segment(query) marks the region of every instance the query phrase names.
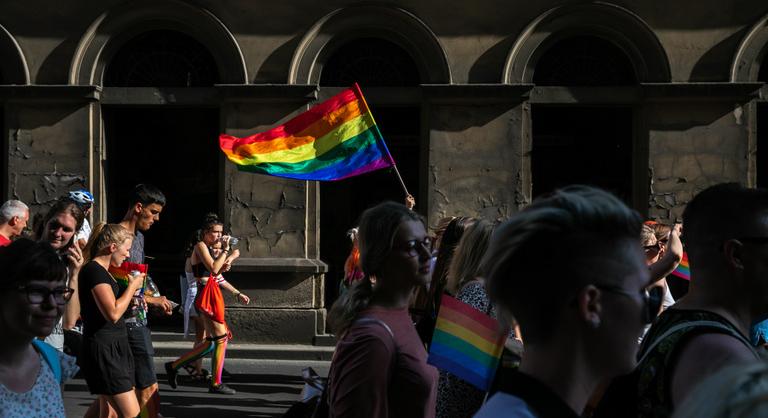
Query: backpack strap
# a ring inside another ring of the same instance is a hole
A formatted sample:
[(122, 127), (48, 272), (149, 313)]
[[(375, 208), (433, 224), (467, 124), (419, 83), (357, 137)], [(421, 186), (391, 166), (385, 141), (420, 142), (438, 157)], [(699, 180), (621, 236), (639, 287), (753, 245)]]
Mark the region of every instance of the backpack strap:
[(63, 384), (61, 362), (60, 364), (59, 352), (52, 346), (42, 341), (35, 338), (32, 343), (35, 348), (41, 355), (52, 371), (56, 380), (59, 384)]
[[(330, 403), (331, 396), (330, 391), (331, 383), (331, 379), (330, 379), (338, 351), (334, 350), (334, 352), (329, 369), (328, 376), (325, 387), (321, 395), (319, 402), (327, 405), (329, 416), (333, 416), (332, 409)], [(395, 346), (395, 351), (397, 348), (394, 338), (394, 334), (388, 324), (377, 318), (369, 316), (361, 317), (355, 320), (350, 327), (359, 324), (369, 324), (374, 323), (383, 327), (391, 337), (392, 341)], [(346, 335), (346, 332), (345, 332), (339, 340), (343, 339)], [(396, 351), (393, 358), (397, 359)], [(319, 414), (313, 414), (313, 418), (317, 415)]]
[(637, 363), (640, 364), (646, 359), (648, 355), (652, 353), (655, 348), (668, 337), (683, 329), (690, 328), (696, 328), (700, 327), (713, 328), (726, 331), (726, 334), (730, 335), (737, 339), (747, 346), (753, 354), (757, 357), (759, 356), (749, 341), (739, 333), (734, 331), (733, 329), (720, 322), (715, 321), (699, 320), (700, 321), (683, 322), (670, 327), (667, 331), (653, 341), (651, 343), (643, 352)]

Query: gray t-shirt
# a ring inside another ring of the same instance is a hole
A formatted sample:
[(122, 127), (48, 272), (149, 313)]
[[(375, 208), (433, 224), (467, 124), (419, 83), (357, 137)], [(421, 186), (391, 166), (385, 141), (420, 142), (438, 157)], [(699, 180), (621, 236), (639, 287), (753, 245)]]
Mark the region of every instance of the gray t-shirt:
[(131, 262), (143, 264), (145, 257), (144, 249), (145, 245), (144, 235), (140, 231), (136, 231), (135, 236), (130, 249), (130, 257), (126, 260)]
[[(144, 286), (135, 292), (135, 294), (128, 309), (124, 315), (126, 326), (131, 327), (139, 327), (147, 325), (146, 312), (146, 304), (144, 298)], [(140, 231), (136, 231), (135, 236), (130, 249), (130, 256), (125, 261), (136, 263), (143, 264), (145, 259), (144, 248), (144, 236)], [(121, 292), (125, 290), (121, 287)]]

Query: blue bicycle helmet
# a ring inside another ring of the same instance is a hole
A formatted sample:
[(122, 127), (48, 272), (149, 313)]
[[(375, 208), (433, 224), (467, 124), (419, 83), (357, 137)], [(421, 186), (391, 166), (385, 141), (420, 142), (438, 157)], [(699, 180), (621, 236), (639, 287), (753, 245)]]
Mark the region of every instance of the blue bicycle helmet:
[(83, 206), (88, 206), (93, 205), (94, 199), (91, 193), (88, 190), (83, 189), (75, 191), (70, 191), (68, 195), (70, 199)]

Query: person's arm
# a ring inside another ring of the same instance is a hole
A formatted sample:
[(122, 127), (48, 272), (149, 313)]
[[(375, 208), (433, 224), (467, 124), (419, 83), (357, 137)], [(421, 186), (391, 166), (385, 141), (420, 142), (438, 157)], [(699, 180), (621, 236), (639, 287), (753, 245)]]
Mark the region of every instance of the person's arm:
[(241, 292), (231, 285), (228, 281), (225, 280), (220, 283), (220, 286), (231, 292), (233, 296), (235, 296), (241, 303), (245, 304), (249, 304), (250, 298), (245, 294)]
[(679, 360), (673, 371), (671, 382), (671, 390), (673, 405), (679, 405), (696, 385), (723, 367), (743, 362), (757, 361), (755, 354), (747, 348), (745, 344), (730, 335), (718, 333), (709, 333), (696, 336), (687, 342), (677, 357)]
[[(78, 245), (71, 245), (67, 251), (67, 255), (69, 271), (69, 278), (68, 287), (78, 290), (79, 273), (84, 261), (82, 251)], [(80, 305), (78, 292), (74, 291), (64, 310), (62, 318), (62, 325), (63, 329), (68, 330), (74, 328), (80, 315)]]
[[(367, 417), (376, 418), (385, 418), (389, 417), (388, 392), (392, 361), (396, 349), (391, 337), (383, 327), (377, 324), (372, 324), (365, 327), (368, 334), (355, 339), (352, 346), (344, 347), (343, 351), (333, 364), (333, 377), (329, 400), (334, 416), (338, 418)], [(396, 404), (394, 408), (400, 407)]]
[(680, 239), (681, 225), (679, 224), (675, 224), (670, 232), (669, 239), (663, 257), (649, 267), (650, 273), (650, 281), (647, 285), (651, 285), (671, 274), (675, 270), (682, 259), (683, 255), (683, 247)]
[(96, 285), (91, 289), (95, 302), (105, 319), (115, 323), (121, 318), (129, 306), (134, 294), (141, 286), (146, 275), (141, 274), (136, 276), (131, 276), (128, 287), (119, 298), (115, 299), (114, 294), (110, 285), (106, 283), (100, 283)]
[(214, 276), (218, 274), (220, 270), (230, 256), (229, 245), (227, 241), (226, 246), (216, 259), (211, 254), (205, 243), (201, 241), (195, 245), (194, 250), (199, 260), (203, 263), (207, 270), (211, 272)]

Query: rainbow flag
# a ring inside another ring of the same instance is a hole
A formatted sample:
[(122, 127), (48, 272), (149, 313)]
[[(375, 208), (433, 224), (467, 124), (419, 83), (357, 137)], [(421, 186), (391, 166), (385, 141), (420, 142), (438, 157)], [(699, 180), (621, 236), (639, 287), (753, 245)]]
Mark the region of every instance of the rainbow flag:
[(686, 280), (690, 280), (690, 271), (688, 257), (686, 252), (684, 252), (681, 261), (678, 265), (676, 269), (671, 273), (676, 276)]
[(484, 391), (489, 390), (495, 375), (509, 330), (504, 330), (497, 321), (472, 307), (448, 295), (443, 295), (435, 328), (430, 348), (427, 362), (462, 379)]
[(108, 271), (122, 287), (127, 287), (129, 282), (129, 276), (130, 272), (136, 270), (142, 273), (147, 273), (148, 265), (125, 261), (118, 267), (110, 266)]
[(357, 83), (354, 86), (315, 106), (284, 124), (267, 131), (242, 138), (221, 134), (219, 138), (220, 148), (239, 170), (301, 180), (339, 180), (395, 165)]

